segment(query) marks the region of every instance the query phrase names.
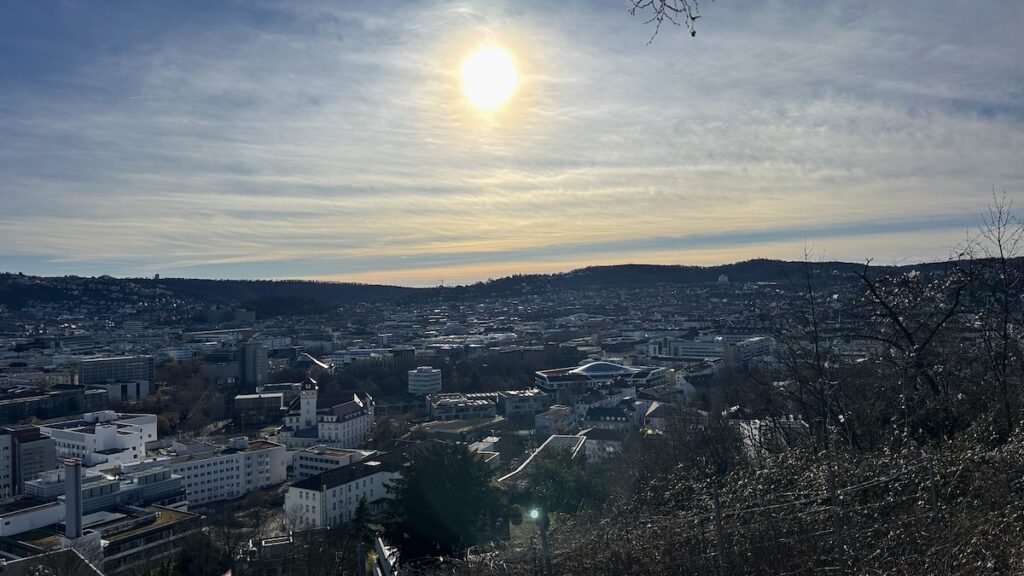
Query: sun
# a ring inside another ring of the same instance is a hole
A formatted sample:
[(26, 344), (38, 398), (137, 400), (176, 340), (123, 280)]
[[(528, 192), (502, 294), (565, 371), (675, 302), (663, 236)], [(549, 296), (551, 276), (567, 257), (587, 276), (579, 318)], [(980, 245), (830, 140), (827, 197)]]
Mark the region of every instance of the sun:
[(503, 48), (492, 46), (479, 49), (466, 58), (462, 66), (461, 73), (464, 91), (469, 101), (473, 106), (485, 110), (495, 109), (511, 96), (517, 84), (518, 77), (512, 58)]

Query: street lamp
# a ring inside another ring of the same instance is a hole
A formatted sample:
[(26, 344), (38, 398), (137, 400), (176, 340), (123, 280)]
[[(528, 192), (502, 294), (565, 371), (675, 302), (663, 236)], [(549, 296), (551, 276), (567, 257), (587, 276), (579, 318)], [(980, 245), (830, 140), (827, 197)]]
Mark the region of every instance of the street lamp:
[(545, 575), (552, 576), (551, 554), (548, 539), (547, 529), (549, 524), (547, 513), (536, 507), (529, 511), (530, 518), (536, 523), (542, 547), (544, 557)]

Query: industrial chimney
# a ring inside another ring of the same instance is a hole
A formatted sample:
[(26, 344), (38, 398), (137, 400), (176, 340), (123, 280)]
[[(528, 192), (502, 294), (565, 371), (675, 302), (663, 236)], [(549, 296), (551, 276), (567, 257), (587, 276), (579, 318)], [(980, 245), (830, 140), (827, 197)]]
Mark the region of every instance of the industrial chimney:
[(68, 459), (64, 461), (65, 473), (65, 537), (71, 541), (81, 537), (83, 531), (82, 472), (80, 459)]

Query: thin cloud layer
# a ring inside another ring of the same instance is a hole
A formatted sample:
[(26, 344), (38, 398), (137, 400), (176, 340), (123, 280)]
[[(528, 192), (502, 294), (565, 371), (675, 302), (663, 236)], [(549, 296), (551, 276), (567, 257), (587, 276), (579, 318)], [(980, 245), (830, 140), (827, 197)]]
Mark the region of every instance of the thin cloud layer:
[[(46, 7), (33, 3), (9, 9), (0, 30), (0, 148), (0, 268), (31, 273), (333, 278), (423, 285), (613, 262), (710, 263), (753, 257), (796, 257), (808, 241), (834, 258), (925, 259), (944, 257), (978, 219), (994, 186), (1014, 193), (1024, 182), (1019, 153), (1024, 142), (1024, 71), (1020, 69), (1022, 7), (1009, 3), (882, 3), (718, 2), (705, 6), (696, 38), (667, 27), (648, 45), (651, 28), (628, 14), (629, 3), (438, 3), (350, 5), (346, 3), (182, 3), (155, 6), (66, 2)], [(513, 99), (492, 115), (473, 111), (459, 90), (458, 64), (475, 46), (498, 41), (514, 55), (522, 81)]]

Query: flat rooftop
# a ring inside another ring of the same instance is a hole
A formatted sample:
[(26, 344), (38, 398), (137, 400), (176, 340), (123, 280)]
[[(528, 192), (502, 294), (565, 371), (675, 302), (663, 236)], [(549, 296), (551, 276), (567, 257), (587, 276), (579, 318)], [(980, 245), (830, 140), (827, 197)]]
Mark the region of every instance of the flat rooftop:
[(299, 451), (299, 453), (310, 455), (322, 455), (338, 457), (343, 457), (360, 453), (360, 451), (356, 450), (336, 448), (324, 446), (313, 446)]
[[(189, 520), (198, 516), (195, 514), (164, 507), (150, 507), (145, 510), (156, 512), (156, 517), (151, 521), (141, 525), (136, 526), (126, 530), (109, 533), (104, 535), (102, 539), (112, 542), (126, 539), (136, 535), (155, 530), (172, 524)], [(103, 531), (105, 524), (99, 524), (93, 528), (97, 530)], [(115, 520), (107, 524), (115, 524), (124, 520)]]
[(56, 505), (56, 502), (51, 500), (44, 500), (28, 496), (22, 496), (0, 503), (0, 517), (15, 515), (40, 508)]

